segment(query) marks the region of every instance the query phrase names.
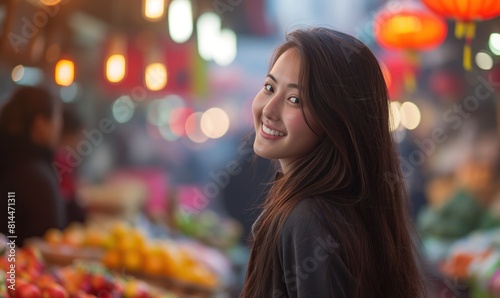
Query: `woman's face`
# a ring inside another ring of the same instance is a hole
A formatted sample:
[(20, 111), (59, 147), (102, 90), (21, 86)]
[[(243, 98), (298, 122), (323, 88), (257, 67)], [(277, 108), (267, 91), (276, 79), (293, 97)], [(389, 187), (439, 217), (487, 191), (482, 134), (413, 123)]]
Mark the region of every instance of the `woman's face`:
[[(289, 164), (312, 150), (319, 142), (320, 138), (310, 129), (305, 120), (302, 110), (303, 100), (299, 95), (299, 72), (301, 65), (299, 57), (295, 49), (289, 49), (278, 58), (267, 77), (263, 87), (254, 99), (252, 107), (256, 136), (254, 144), (254, 150), (258, 156), (270, 159), (279, 159), (283, 171), (286, 172)], [(309, 111), (304, 106), (304, 112), (309, 122), (314, 127), (318, 127)]]

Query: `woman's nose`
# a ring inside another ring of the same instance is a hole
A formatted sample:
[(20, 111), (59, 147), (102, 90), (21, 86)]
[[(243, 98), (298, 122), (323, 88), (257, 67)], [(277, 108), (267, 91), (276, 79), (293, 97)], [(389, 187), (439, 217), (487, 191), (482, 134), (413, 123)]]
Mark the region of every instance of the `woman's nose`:
[(279, 100), (280, 96), (276, 93), (266, 104), (263, 109), (263, 116), (271, 120), (279, 120), (281, 111), (281, 101)]

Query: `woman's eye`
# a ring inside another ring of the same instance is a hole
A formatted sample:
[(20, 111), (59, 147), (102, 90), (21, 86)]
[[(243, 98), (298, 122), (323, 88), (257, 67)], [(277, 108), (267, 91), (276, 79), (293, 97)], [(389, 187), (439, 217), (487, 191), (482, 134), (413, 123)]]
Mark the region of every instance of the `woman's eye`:
[(300, 102), (299, 98), (295, 97), (291, 97), (287, 99), (292, 103), (297, 104)]
[(273, 87), (269, 84), (265, 84), (264, 86), (265, 90), (269, 92), (273, 92)]

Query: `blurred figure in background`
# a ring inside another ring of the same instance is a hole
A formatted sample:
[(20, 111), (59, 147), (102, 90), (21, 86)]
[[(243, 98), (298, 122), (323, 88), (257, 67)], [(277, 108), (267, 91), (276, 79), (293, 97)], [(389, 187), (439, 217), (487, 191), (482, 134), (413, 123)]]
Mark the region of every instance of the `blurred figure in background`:
[(63, 123), (60, 141), (55, 156), (55, 160), (56, 168), (60, 169), (59, 174), (59, 178), (61, 193), (66, 205), (67, 221), (70, 222), (85, 222), (85, 211), (80, 205), (77, 196), (78, 170), (75, 165), (71, 152), (76, 152), (77, 146), (83, 138), (83, 133), (84, 126), (82, 121), (75, 111), (68, 105), (64, 105), (62, 115)]
[[(57, 174), (52, 165), (55, 148), (59, 140), (62, 122), (62, 107), (60, 102), (50, 95), (47, 90), (35, 87), (23, 87), (15, 91), (0, 110), (0, 141), (2, 145), (0, 149), (0, 192), (2, 199), (0, 206), (1, 217), (0, 232), (9, 235), (17, 235), (16, 245), (21, 246), (25, 239), (34, 236), (41, 236), (50, 228), (64, 228), (66, 222), (64, 202), (60, 193)], [(9, 230), (7, 222), (12, 214), (8, 214), (8, 192), (15, 192), (15, 205), (11, 205), (15, 210), (14, 217), (15, 229)]]
[(418, 227), (428, 253), (429, 259), (434, 261), (439, 260), (445, 256), (449, 245), (458, 239), (465, 237), (476, 231), (483, 231), (500, 227), (500, 190), (499, 186), (500, 178), (498, 170), (499, 157), (498, 152), (498, 143), (494, 134), (485, 134), (477, 137), (471, 143), (471, 149), (466, 153), (463, 161), (458, 161), (454, 169), (445, 174), (437, 175), (431, 179), (427, 189), (429, 200), (429, 206), (423, 208), (418, 217)]

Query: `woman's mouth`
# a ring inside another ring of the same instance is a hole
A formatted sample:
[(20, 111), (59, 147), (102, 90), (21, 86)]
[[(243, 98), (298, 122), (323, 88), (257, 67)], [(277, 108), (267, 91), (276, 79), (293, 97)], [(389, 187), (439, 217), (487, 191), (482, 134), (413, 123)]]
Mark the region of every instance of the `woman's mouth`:
[(265, 135), (275, 137), (281, 137), (286, 136), (286, 133), (276, 130), (271, 129), (264, 124), (262, 122), (262, 131)]

